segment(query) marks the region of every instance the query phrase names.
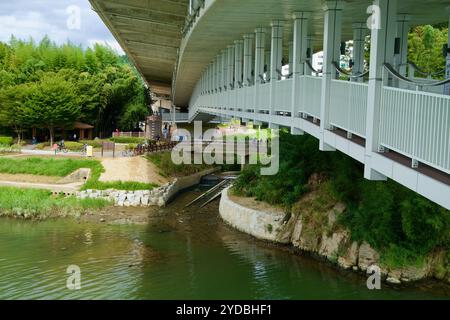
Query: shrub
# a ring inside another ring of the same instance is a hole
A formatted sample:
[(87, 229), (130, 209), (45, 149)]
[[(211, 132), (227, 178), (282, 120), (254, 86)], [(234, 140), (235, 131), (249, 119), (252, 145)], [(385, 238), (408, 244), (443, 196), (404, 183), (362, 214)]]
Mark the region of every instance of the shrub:
[(129, 137), (114, 137), (109, 140), (112, 141), (116, 143), (131, 144), (129, 143), (142, 144), (146, 142), (146, 140), (145, 138)]
[(174, 164), (171, 158), (171, 152), (159, 152), (157, 153), (153, 153), (147, 156), (146, 155), (146, 159), (150, 161), (157, 166), (160, 170), (160, 174), (165, 177), (180, 176), (184, 176), (196, 173), (209, 168), (212, 168), (212, 166), (204, 164), (199, 165), (191, 164), (184, 164), (178, 165)]
[(0, 136), (0, 145), (9, 145), (9, 146), (13, 144), (13, 139), (12, 137), (4, 136)]
[(68, 141), (66, 141), (65, 144), (66, 148), (71, 151), (81, 151), (83, 148), (83, 144), (78, 142)]
[(40, 150), (46, 149), (45, 148), (50, 146), (50, 142), (46, 141), (48, 142), (45, 142), (39, 143), (35, 145), (35, 149)]

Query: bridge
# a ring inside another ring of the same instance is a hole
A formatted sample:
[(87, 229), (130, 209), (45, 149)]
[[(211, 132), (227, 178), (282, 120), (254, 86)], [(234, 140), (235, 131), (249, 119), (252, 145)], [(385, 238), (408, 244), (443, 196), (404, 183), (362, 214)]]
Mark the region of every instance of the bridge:
[[(90, 0), (94, 8), (115, 36), (155, 92), (170, 91), (172, 107), (189, 107), (188, 121), (213, 117), (235, 118), (272, 128), (288, 127), (292, 134), (310, 134), (318, 139), (320, 150), (327, 152), (340, 151), (364, 164), (364, 177), (371, 180), (392, 179), (450, 210), (450, 52), (447, 47), (442, 50), (446, 55), (447, 66), (439, 80), (417, 78), (421, 68), (407, 61), (409, 29), (415, 25), (450, 23), (450, 8), (447, 0), (349, 0), (345, 1), (295, 0)], [(351, 73), (341, 69), (340, 62), (347, 41), (352, 41), (352, 66)], [(323, 70), (315, 70), (312, 64), (312, 54), (323, 50)], [(365, 59), (364, 53), (370, 45), (370, 57)]]

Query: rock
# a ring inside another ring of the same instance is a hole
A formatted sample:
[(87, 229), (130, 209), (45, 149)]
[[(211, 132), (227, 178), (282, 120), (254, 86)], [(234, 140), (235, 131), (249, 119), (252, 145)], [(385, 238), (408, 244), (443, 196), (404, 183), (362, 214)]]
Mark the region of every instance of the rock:
[(145, 195), (143, 195), (141, 199), (141, 205), (144, 206), (148, 206), (149, 202), (149, 197)]
[(106, 221), (103, 217), (102, 219), (101, 217), (100, 222), (105, 222)]
[(347, 269), (351, 268), (352, 267), (356, 267), (358, 260), (358, 252), (359, 246), (357, 242), (355, 240), (347, 250), (345, 256), (342, 256), (338, 258), (338, 263), (342, 268)]
[(386, 280), (387, 283), (394, 284), (401, 284), (401, 281), (398, 279), (394, 277), (388, 277)]
[(353, 271), (357, 272), (359, 270), (358, 266), (353, 266), (352, 269)]
[(161, 207), (165, 206), (165, 202), (163, 198), (159, 198), (157, 204), (160, 208)]
[(363, 242), (360, 247), (359, 249), (358, 262), (358, 266), (361, 270), (366, 271), (368, 267), (374, 264), (377, 264), (379, 260), (379, 253), (374, 250), (367, 242)]
[(130, 207), (130, 203), (129, 200), (125, 200), (123, 203), (123, 206), (126, 207)]
[(322, 237), (321, 246), (320, 244), (319, 254), (323, 255), (329, 259), (337, 256), (339, 249), (342, 245), (349, 237), (349, 235), (347, 231), (339, 231), (341, 232), (336, 232), (331, 235), (331, 237), (327, 237), (326, 232), (323, 232)]
[(135, 197), (131, 200), (130, 201), (130, 206), (131, 206), (135, 207), (140, 206), (141, 202), (141, 196), (133, 196)]

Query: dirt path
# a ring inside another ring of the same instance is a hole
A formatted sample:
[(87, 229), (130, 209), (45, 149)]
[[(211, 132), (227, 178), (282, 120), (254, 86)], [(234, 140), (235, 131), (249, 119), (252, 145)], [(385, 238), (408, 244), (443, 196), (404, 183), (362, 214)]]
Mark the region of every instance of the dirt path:
[(109, 181), (132, 181), (146, 183), (154, 183), (160, 185), (162, 185), (170, 181), (166, 178), (161, 176), (157, 167), (142, 157), (122, 157), (118, 158), (108, 158), (100, 160), (106, 171), (101, 176), (99, 180), (104, 182)]

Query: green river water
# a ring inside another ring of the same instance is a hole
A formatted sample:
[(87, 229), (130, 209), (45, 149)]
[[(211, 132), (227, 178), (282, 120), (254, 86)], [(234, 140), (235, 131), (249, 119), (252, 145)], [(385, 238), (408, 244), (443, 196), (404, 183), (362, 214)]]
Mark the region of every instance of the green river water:
[[(184, 210), (182, 206), (198, 193), (189, 192), (184, 194), (173, 204), (153, 215), (148, 225), (110, 225), (94, 223), (81, 223), (68, 219), (39, 222), (0, 219), (0, 299), (410, 299), (449, 299), (447, 289), (435, 284), (422, 284), (416, 287), (397, 289), (390, 288), (385, 285), (378, 291), (369, 291), (366, 286), (366, 279), (360, 275), (339, 271), (327, 264), (295, 253), (288, 249), (258, 241), (229, 227), (222, 222), (218, 214), (218, 204), (214, 203), (203, 209), (195, 208)], [(78, 265), (81, 269), (81, 290), (73, 291), (66, 288), (66, 270), (69, 265)]]

